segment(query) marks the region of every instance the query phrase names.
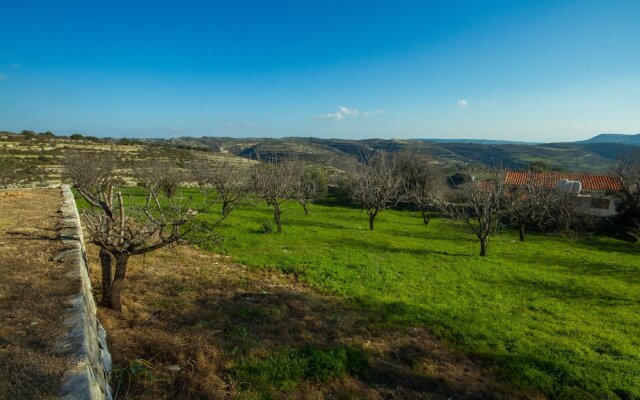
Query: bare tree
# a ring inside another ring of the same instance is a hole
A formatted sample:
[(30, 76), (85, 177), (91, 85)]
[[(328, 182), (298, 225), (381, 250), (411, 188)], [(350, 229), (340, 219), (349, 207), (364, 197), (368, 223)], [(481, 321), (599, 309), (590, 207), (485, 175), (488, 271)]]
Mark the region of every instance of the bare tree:
[(446, 179), (443, 172), (439, 166), (435, 163), (430, 162), (424, 158), (412, 153), (405, 152), (398, 155), (398, 169), (402, 178), (402, 200), (415, 206), (421, 213), (425, 226), (429, 223), (432, 211), (437, 207), (437, 199), (442, 198), (446, 187)]
[(480, 243), (480, 256), (486, 256), (488, 248), (490, 235), (496, 232), (499, 223), (505, 212), (507, 204), (507, 191), (504, 181), (504, 172), (495, 169), (487, 180), (473, 179), (450, 191), (449, 199), (440, 199), (439, 204), (443, 214), (452, 219), (465, 223), (476, 236)]
[(171, 161), (154, 160), (152, 161), (145, 161), (135, 166), (132, 174), (137, 183), (148, 190), (152, 190), (155, 192), (162, 192), (167, 197), (172, 198), (177, 192), (182, 183), (188, 180), (187, 173), (179, 168)]
[(235, 205), (246, 196), (249, 190), (249, 180), (250, 176), (248, 168), (226, 161), (219, 162), (200, 162), (193, 168), (196, 181), (201, 188), (205, 190), (209, 188), (214, 190), (219, 199), (222, 204), (222, 212), (223, 216), (227, 217)]
[(295, 183), (294, 193), (296, 198), (302, 207), (307, 216), (309, 212), (308, 205), (322, 196), (326, 195), (327, 191), (327, 185), (326, 176), (319, 170), (306, 167), (302, 164), (297, 167), (299, 173), (298, 178)]
[(253, 190), (257, 196), (263, 200), (273, 209), (274, 221), (276, 225), (278, 233), (282, 233), (281, 213), (281, 205), (285, 202), (296, 197), (296, 183), (299, 176), (299, 164), (289, 160), (276, 160), (273, 162), (261, 162), (254, 166), (251, 178), (251, 182)]
[(518, 226), (520, 241), (525, 241), (526, 228), (533, 227), (543, 232), (550, 230), (569, 230), (578, 212), (578, 199), (575, 193), (557, 188), (551, 188), (534, 184), (532, 179), (527, 179), (526, 184), (512, 191), (509, 197), (509, 208), (508, 212), (510, 220)]
[[(187, 237), (197, 234), (207, 237), (212, 236), (214, 224), (209, 224), (194, 218), (210, 204), (205, 200), (199, 209), (195, 209), (191, 198), (184, 199), (174, 193), (170, 197), (152, 185), (147, 186), (143, 204), (137, 206), (134, 201), (126, 205), (123, 193), (115, 190), (115, 182), (114, 166), (117, 161), (109, 154), (79, 153), (67, 157), (65, 161), (66, 174), (78, 192), (90, 204), (90, 209), (82, 211), (82, 215), (89, 234), (89, 241), (99, 246), (102, 271), (102, 304), (118, 311), (122, 310), (121, 294), (124, 286), (129, 258), (175, 244)], [(112, 266), (115, 259), (115, 274)]]
[(525, 232), (527, 227), (534, 226), (542, 230), (552, 225), (554, 221), (554, 217), (552, 214), (552, 207), (556, 196), (553, 190), (540, 185), (527, 184), (511, 192), (509, 210), (509, 217), (518, 227), (520, 241), (525, 241)]
[(622, 190), (616, 193), (620, 201), (618, 208), (619, 214), (619, 218), (627, 225), (631, 227), (640, 226), (640, 150), (636, 150), (628, 153), (621, 157), (613, 168), (613, 172), (622, 180)]
[(396, 167), (396, 161), (394, 157), (384, 152), (380, 152), (373, 155), (368, 155), (364, 158), (364, 162), (359, 164), (353, 165), (349, 173), (349, 187), (350, 195), (354, 202), (360, 204), (362, 208), (366, 210), (369, 218), (369, 226), (370, 230), (374, 230), (374, 221), (379, 212), (397, 203), (401, 184), (401, 179)]

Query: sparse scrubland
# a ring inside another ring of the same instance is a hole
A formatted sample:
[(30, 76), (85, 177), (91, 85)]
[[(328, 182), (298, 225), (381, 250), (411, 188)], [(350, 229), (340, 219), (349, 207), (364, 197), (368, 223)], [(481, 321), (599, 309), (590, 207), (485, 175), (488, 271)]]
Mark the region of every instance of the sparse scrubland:
[[(435, 217), (427, 227), (417, 212), (388, 209), (379, 215), (375, 231), (370, 231), (365, 212), (327, 200), (311, 206), (307, 216), (298, 203), (288, 202), (282, 206), (283, 233), (266, 235), (264, 227), (272, 223), (272, 212), (265, 206), (246, 200), (217, 228), (223, 242), (205, 247), (207, 251), (229, 255), (234, 262), (271, 278), (293, 280), (313, 289), (297, 298), (303, 315), (313, 296), (332, 296), (359, 319), (357, 332), (349, 330), (338, 334), (363, 338), (355, 348), (343, 347), (349, 340), (322, 336), (286, 344), (261, 334), (262, 324), (289, 309), (263, 284), (246, 298), (264, 298), (264, 304), (243, 311), (236, 336), (251, 343), (253, 350), (240, 357), (230, 357), (216, 374), (228, 377), (227, 387), (249, 398), (284, 398), (318, 390), (321, 397), (342, 392), (332, 384), (357, 381), (360, 387), (351, 398), (383, 396), (386, 385), (408, 388), (398, 381), (376, 378), (374, 366), (357, 360), (379, 359), (402, 364), (386, 358), (394, 349), (367, 349), (365, 338), (390, 332), (406, 338), (414, 328), (427, 330), (430, 340), (440, 340), (473, 360), (498, 367), (492, 372), (503, 385), (464, 395), (460, 388), (444, 384), (433, 391), (446, 398), (447, 389), (454, 398), (467, 397), (521, 397), (521, 391), (557, 398), (594, 399), (631, 399), (640, 397), (640, 266), (640, 246), (598, 236), (531, 234), (527, 242), (519, 242), (517, 230), (504, 229), (491, 237), (489, 257), (477, 257), (477, 240), (460, 224)], [(187, 296), (172, 290), (154, 304), (173, 318), (202, 309), (202, 301), (217, 309), (221, 300), (210, 295), (198, 279), (188, 279), (179, 285)], [(430, 397), (428, 386), (394, 394), (397, 398)], [(421, 362), (412, 372), (416, 379), (429, 380), (433, 372)], [(209, 269), (212, 261), (203, 256), (188, 261), (193, 268)], [(200, 329), (220, 329), (215, 318), (204, 317)], [(147, 291), (153, 292), (166, 283), (147, 281)], [(229, 268), (225, 279), (237, 279), (237, 269)], [(320, 319), (333, 318), (330, 304), (328, 309)], [(256, 278), (246, 278), (246, 286), (256, 285)], [(174, 262), (168, 259), (164, 268), (170, 271)], [(217, 212), (199, 218), (219, 218)], [(318, 371), (317, 363), (323, 363), (327, 370)], [(234, 301), (250, 301), (238, 294)], [(132, 288), (130, 296), (143, 296)], [(118, 338), (114, 338), (113, 348), (118, 349)], [(159, 354), (150, 350), (146, 356)]]

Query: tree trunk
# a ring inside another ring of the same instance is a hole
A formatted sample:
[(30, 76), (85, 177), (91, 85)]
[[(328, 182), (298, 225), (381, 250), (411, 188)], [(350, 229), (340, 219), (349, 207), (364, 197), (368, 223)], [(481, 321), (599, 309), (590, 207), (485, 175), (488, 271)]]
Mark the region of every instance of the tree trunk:
[(430, 221), (430, 215), (428, 211), (421, 211), (424, 225), (428, 225)]
[(282, 231), (281, 218), (281, 212), (278, 204), (276, 203), (274, 203), (274, 218), (276, 225), (278, 233), (281, 233)]
[(112, 283), (112, 257), (110, 253), (105, 249), (101, 248), (99, 254), (101, 263), (102, 279), (102, 306), (111, 308), (110, 294)]
[(374, 229), (374, 221), (377, 214), (377, 210), (373, 212), (369, 212), (369, 226), (371, 231), (375, 230)]
[(519, 238), (521, 242), (524, 242), (525, 240), (525, 226), (524, 224), (520, 224), (519, 227)]
[(302, 206), (304, 210), (305, 216), (308, 215), (308, 204), (304, 202), (300, 202), (300, 203)]
[(228, 217), (229, 214), (231, 210), (230, 209), (230, 202), (226, 201), (224, 201), (223, 204), (222, 212), (224, 217)]
[(116, 311), (121, 312), (122, 310), (121, 297), (121, 293), (123, 288), (126, 275), (126, 270), (128, 262), (129, 254), (119, 254), (115, 256), (116, 264), (115, 277), (111, 286), (110, 294), (110, 298), (111, 308)]
[(481, 238), (480, 241), (480, 256), (485, 256), (487, 255), (488, 239), (486, 238)]

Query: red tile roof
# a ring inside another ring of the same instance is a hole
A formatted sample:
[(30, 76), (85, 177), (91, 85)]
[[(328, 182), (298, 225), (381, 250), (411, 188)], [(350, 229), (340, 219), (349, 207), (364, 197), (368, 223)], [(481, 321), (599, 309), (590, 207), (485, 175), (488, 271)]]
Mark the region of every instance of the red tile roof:
[(582, 185), (582, 190), (589, 191), (618, 191), (622, 189), (622, 180), (618, 177), (614, 176), (596, 175), (577, 174), (573, 173), (551, 172), (542, 172), (538, 173), (534, 172), (508, 171), (505, 177), (505, 184), (517, 186), (528, 184), (539, 186), (540, 185), (551, 188), (557, 186), (558, 181), (565, 179), (573, 181), (580, 181)]

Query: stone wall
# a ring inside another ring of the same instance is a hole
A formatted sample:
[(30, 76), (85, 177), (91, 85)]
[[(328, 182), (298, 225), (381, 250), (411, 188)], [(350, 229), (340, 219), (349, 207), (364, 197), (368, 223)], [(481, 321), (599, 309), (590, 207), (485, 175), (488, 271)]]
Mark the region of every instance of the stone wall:
[(73, 195), (68, 185), (62, 185), (64, 202), (59, 212), (61, 216), (56, 228), (63, 243), (63, 248), (54, 259), (67, 265), (69, 271), (67, 276), (71, 279), (78, 279), (79, 283), (78, 293), (71, 298), (63, 322), (69, 329), (69, 333), (61, 344), (62, 351), (74, 359), (75, 363), (71, 369), (66, 372), (62, 389), (60, 394), (63, 399), (112, 400), (111, 389), (109, 385), (109, 373), (111, 366), (111, 356), (106, 345), (106, 332), (96, 317), (96, 305), (93, 298), (89, 276), (89, 267), (84, 244), (79, 215)]

